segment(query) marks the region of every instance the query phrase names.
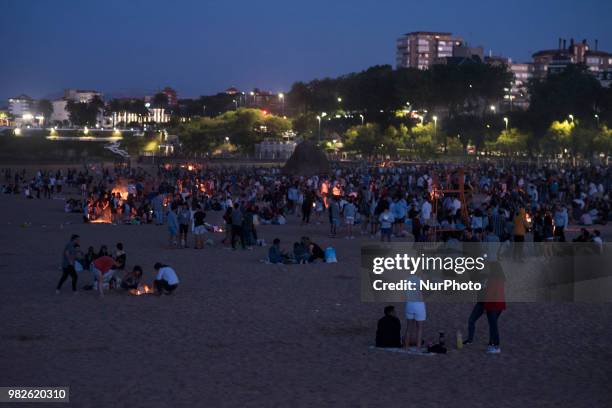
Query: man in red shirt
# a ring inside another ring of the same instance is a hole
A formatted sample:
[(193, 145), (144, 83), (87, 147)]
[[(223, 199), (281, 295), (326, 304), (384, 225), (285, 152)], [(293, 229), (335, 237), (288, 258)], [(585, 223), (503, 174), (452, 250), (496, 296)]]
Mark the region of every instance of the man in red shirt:
[(121, 267), (112, 257), (108, 256), (102, 256), (93, 261), (93, 266), (94, 278), (96, 279), (99, 292), (100, 296), (103, 296), (103, 292), (104, 282), (110, 280), (113, 276), (115, 267)]
[(463, 344), (470, 344), (473, 342), (475, 330), (475, 323), (481, 317), (483, 313), (486, 313), (489, 326), (489, 344), (486, 353), (499, 354), (501, 350), (499, 345), (500, 341), (499, 337), (498, 320), (502, 312), (506, 309), (505, 296), (505, 277), (501, 265), (497, 262), (491, 262), (489, 275), (487, 279), (482, 301), (478, 301), (474, 307), (468, 321), (468, 337)]

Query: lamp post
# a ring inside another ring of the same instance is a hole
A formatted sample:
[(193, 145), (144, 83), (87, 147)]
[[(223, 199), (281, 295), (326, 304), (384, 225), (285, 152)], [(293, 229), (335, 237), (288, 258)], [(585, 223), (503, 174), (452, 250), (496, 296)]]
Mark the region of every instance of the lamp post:
[(282, 106), (282, 114), (284, 115), (285, 108), (284, 99), (284, 94), (279, 92), (278, 97), (281, 102)]
[(362, 114), (359, 115), (361, 119), (361, 124), (363, 127), (364, 123), (364, 115)]
[(568, 117), (573, 125), (574, 122), (574, 118), (573, 114), (569, 114)]
[(320, 142), (321, 130), (321, 116), (317, 115), (317, 117), (316, 117), (318, 121), (318, 142)]
[(235, 104), (235, 110), (239, 109), (238, 108), (238, 103), (236, 99), (233, 99), (233, 103)]
[[(437, 141), (437, 122), (438, 118), (435, 114), (432, 118), (434, 122), (434, 140)], [(445, 143), (444, 148), (446, 154), (446, 149), (447, 149), (446, 145), (446, 141), (445, 139)]]
[(491, 104), (490, 109), (494, 115), (496, 112), (496, 108), (493, 104), (492, 106)]
[(503, 119), (505, 123), (505, 130), (508, 131), (508, 127), (509, 121), (508, 117), (504, 117)]
[(599, 128), (599, 115), (597, 114), (595, 114), (594, 117), (596, 120), (597, 124), (597, 128)]

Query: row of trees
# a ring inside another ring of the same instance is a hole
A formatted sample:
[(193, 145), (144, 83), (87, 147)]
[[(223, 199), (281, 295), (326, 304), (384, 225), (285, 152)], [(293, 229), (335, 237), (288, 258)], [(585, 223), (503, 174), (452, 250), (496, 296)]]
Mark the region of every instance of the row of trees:
[(203, 117), (193, 118), (189, 121), (178, 125), (173, 131), (178, 134), (185, 150), (192, 152), (211, 152), (225, 145), (232, 145), (246, 153), (252, 152), (255, 144), (267, 138), (281, 138), (284, 133), (290, 130), (292, 126), (291, 121), (285, 118), (269, 114), (257, 109), (249, 109), (241, 108), (233, 111), (228, 111), (216, 117)]
[(438, 108), (444, 109), (450, 117), (463, 113), (482, 114), (485, 108), (503, 98), (505, 90), (510, 86), (512, 75), (504, 66), (494, 66), (475, 62), (458, 65), (435, 65), (426, 71), (410, 68), (394, 69), (389, 65), (374, 66), (362, 72), (347, 75), (332, 79), (313, 80), (307, 83), (296, 81), (288, 95), (288, 101), (298, 113), (334, 111), (338, 109), (362, 112), (375, 118), (381, 111), (386, 112), (394, 111), (407, 105), (417, 108), (431, 110)]
[(437, 129), (434, 123), (418, 124), (410, 129), (403, 124), (398, 127), (390, 126), (383, 128), (377, 124), (368, 124), (355, 126), (346, 131), (343, 144), (331, 143), (326, 146), (332, 150), (341, 145), (341, 150), (350, 153), (356, 153), (368, 158), (379, 155), (397, 157), (418, 155), (428, 157), (446, 153), (456, 155), (470, 153), (498, 154), (506, 156), (531, 155), (536, 152), (549, 156), (561, 154), (569, 154), (576, 157), (590, 158), (594, 153), (612, 154), (612, 130), (605, 126), (598, 128), (581, 127), (568, 121), (561, 122), (555, 121), (545, 133), (543, 137), (534, 139), (533, 133), (526, 133), (517, 128), (499, 129), (490, 129), (483, 137), (479, 146), (472, 144), (472, 138), (464, 133), (449, 133), (443, 129)]

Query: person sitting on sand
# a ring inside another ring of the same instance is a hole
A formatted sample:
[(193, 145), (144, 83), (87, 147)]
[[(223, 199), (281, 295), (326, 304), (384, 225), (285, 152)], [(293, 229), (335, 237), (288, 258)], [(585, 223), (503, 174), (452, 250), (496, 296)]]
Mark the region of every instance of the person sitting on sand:
[(309, 253), (308, 263), (312, 263), (320, 259), (324, 261), (325, 259), (325, 254), (322, 248), (317, 244), (311, 241), (309, 237), (302, 237), (301, 241), (307, 249)]
[(376, 347), (387, 348), (401, 348), (402, 344), (401, 339), (401, 323), (396, 314), (395, 307), (391, 305), (384, 307), (384, 316), (378, 320), (376, 335)]
[(118, 265), (117, 270), (123, 270), (125, 267), (127, 259), (127, 255), (125, 251), (124, 252), (124, 247), (122, 243), (117, 243), (116, 246), (116, 250), (114, 256), (115, 261)]
[(106, 245), (102, 245), (99, 250), (97, 256), (96, 254), (96, 259), (104, 256), (108, 256), (109, 255), (107, 246)]
[(93, 246), (89, 246), (87, 253), (84, 256), (81, 261), (84, 270), (90, 270), (92, 264), (94, 260), (97, 256), (96, 254)]
[(136, 265), (131, 272), (127, 272), (124, 276), (121, 282), (120, 287), (125, 290), (134, 289), (138, 289), (143, 273), (142, 268), (138, 265)]
[(298, 264), (307, 263), (309, 258), (310, 258), (310, 252), (309, 254), (308, 249), (304, 244), (304, 243), (300, 241), (301, 242), (295, 242), (293, 248), (293, 255), (295, 260)]
[(174, 269), (167, 265), (158, 262), (154, 265), (154, 269), (157, 271), (157, 275), (154, 281), (154, 286), (156, 295), (168, 294), (172, 294), (177, 287), (178, 287), (179, 281), (178, 277)]
[(273, 241), (273, 245), (270, 248), (268, 252), (268, 262), (275, 264), (279, 263), (283, 263), (289, 259), (288, 255), (281, 250), (280, 243), (280, 239), (276, 237)]

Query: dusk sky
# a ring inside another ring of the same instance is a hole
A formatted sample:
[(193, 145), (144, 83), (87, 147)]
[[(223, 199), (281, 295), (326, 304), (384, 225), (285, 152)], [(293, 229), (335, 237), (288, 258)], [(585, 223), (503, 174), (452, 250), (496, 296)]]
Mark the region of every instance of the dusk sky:
[(395, 64), (395, 38), (409, 31), (448, 31), (464, 38), (471, 45), (482, 45), (486, 52), (508, 56), (517, 61), (529, 61), (531, 53), (540, 49), (557, 47), (558, 37), (593, 40), (599, 38), (599, 49), (612, 51), (612, 30), (608, 19), (612, 16), (612, 2), (608, 0), (571, 1), (567, 0), (494, 0), (352, 1), (180, 1), (137, 0), (107, 1), (64, 1), (0, 0), (0, 36), (3, 46), (0, 68), (0, 106), (6, 105), (8, 97), (24, 93), (36, 98), (59, 95), (67, 87), (94, 89), (113, 94), (150, 93), (163, 86), (173, 86), (182, 98), (214, 93), (231, 86), (246, 90), (256, 87), (273, 91), (288, 90), (293, 82), (361, 70), (376, 64)]

